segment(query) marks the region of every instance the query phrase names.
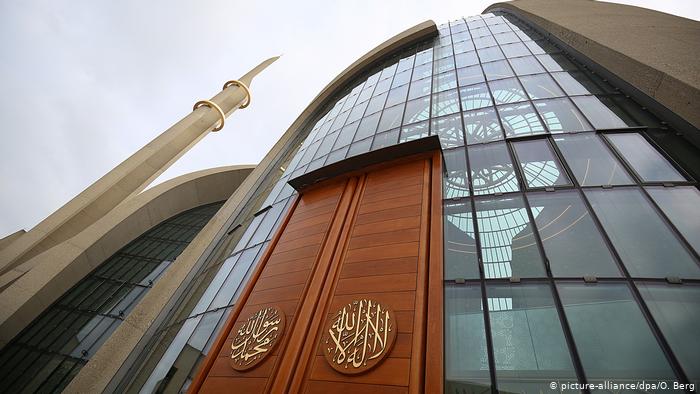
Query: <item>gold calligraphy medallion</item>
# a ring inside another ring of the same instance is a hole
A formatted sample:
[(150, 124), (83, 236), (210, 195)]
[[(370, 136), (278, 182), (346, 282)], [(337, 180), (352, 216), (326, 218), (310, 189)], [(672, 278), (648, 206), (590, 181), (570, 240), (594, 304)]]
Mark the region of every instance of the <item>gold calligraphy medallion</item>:
[(353, 301), (336, 312), (327, 324), (321, 341), (326, 361), (337, 371), (344, 374), (356, 374), (364, 372), (379, 364), (389, 353), (395, 341), (397, 331), (395, 315), (390, 309), (374, 300), (362, 299)]
[(274, 347), (279, 341), (284, 329), (285, 323), (285, 315), (278, 307), (268, 307), (260, 310), (249, 317), (237, 331), (231, 342), (231, 351), (230, 364), (234, 370), (244, 371), (252, 368), (259, 364), (267, 356), (271, 353)]

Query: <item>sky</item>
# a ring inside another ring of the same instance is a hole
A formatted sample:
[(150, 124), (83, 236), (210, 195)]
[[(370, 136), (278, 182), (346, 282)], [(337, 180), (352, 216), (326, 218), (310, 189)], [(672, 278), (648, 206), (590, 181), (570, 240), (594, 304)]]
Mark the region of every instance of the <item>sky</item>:
[[(21, 229), (31, 228), (188, 113), (196, 101), (213, 97), (228, 79), (236, 79), (263, 60), (276, 55), (284, 55), (251, 83), (252, 105), (231, 115), (222, 131), (208, 135), (160, 176), (153, 184), (190, 172), (217, 166), (258, 163), (321, 89), (351, 63), (385, 40), (429, 18), (439, 24), (465, 16), (480, 14), (492, 1), (426, 1), (404, 0), (364, 1), (280, 1), (158, 0), (154, 1), (36, 0), (1, 0), (0, 9), (0, 83), (4, 91), (0, 100), (0, 238)], [(617, 1), (700, 20), (700, 8), (695, 0), (640, 1)]]

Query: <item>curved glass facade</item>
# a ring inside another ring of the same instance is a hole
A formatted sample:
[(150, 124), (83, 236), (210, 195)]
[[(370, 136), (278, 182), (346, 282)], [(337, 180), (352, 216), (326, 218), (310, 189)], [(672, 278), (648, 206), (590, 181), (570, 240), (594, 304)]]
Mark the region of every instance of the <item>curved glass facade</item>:
[(219, 202), (192, 209), (168, 219), (154, 227), (121, 249), (69, 290), (48, 308), (0, 352), (0, 378), (3, 392), (60, 392), (82, 368), (105, 341), (123, 321), (133, 308), (219, 209), (224, 202)]
[(189, 305), (180, 317), (160, 329), (153, 353), (121, 387), (143, 392), (186, 389), (295, 194), (286, 181), (343, 159), (372, 150), (433, 135), (440, 137), (446, 169), (443, 179), (445, 294), (445, 387), (447, 392), (554, 392), (549, 383), (658, 380), (699, 381), (700, 371), (693, 355), (700, 353), (700, 346), (692, 334), (698, 309), (700, 196), (696, 181), (655, 143), (652, 134), (674, 134), (651, 113), (533, 29), (510, 15), (485, 14), (439, 26), (439, 37), (388, 57), (326, 102), (326, 109), (297, 134), (305, 139), (297, 151), (287, 149), (288, 161), (278, 182), (269, 188), (260, 187), (252, 206), (263, 207), (239, 233), (201, 276), (208, 275), (184, 302)]

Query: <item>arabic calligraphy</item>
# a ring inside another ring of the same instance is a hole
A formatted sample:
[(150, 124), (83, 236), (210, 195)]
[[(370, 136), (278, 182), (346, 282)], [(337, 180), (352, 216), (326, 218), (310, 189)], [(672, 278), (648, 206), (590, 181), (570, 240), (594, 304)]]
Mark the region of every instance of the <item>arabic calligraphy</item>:
[(285, 323), (285, 315), (279, 308), (273, 307), (269, 307), (260, 310), (249, 317), (237, 331), (231, 343), (231, 355), (230, 364), (235, 370), (244, 371), (253, 368), (263, 360), (271, 351), (280, 337), (284, 329)]
[(362, 299), (353, 301), (335, 313), (328, 324), (322, 340), (326, 360), (336, 371), (346, 374), (357, 374), (372, 368), (380, 362), (389, 353), (396, 337), (396, 322), (393, 312), (383, 305), (374, 300)]

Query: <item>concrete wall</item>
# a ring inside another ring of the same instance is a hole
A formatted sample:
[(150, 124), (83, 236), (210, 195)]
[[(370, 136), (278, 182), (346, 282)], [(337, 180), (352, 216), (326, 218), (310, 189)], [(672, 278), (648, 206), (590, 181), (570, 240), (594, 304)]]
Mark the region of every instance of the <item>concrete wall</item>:
[(127, 200), (78, 235), (36, 256), (0, 277), (0, 281), (5, 288), (0, 295), (0, 347), (8, 342), (59, 297), (100, 264), (128, 243), (159, 223), (186, 210), (209, 203), (226, 200), (253, 170), (254, 166), (229, 166), (200, 171), (178, 177), (143, 192)]
[(647, 9), (625, 5), (585, 0), (516, 0), (492, 4), (484, 12), (504, 9), (519, 14), (628, 83), (697, 128), (700, 128), (700, 63), (697, 59), (700, 48), (700, 22)]

